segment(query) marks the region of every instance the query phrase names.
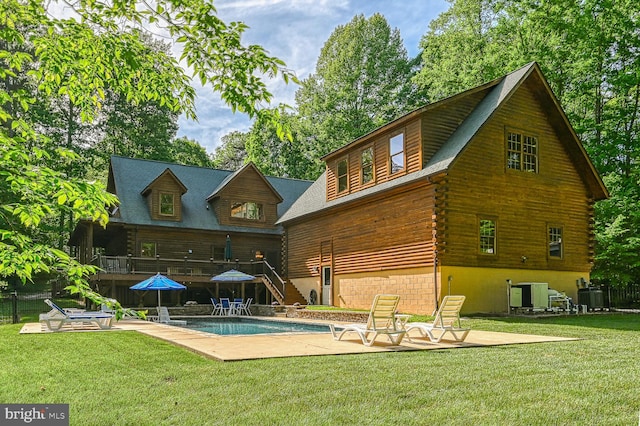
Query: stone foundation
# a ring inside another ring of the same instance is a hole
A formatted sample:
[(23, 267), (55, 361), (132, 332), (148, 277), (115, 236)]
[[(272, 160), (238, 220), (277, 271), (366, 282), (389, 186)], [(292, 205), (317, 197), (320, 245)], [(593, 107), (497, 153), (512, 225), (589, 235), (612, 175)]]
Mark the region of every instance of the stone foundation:
[(286, 317), (291, 318), (298, 318), (322, 320), (335, 321), (337, 322), (342, 321), (354, 323), (366, 323), (368, 319), (369, 313), (367, 312), (342, 311), (320, 310), (310, 310), (293, 307), (287, 307), (286, 312)]

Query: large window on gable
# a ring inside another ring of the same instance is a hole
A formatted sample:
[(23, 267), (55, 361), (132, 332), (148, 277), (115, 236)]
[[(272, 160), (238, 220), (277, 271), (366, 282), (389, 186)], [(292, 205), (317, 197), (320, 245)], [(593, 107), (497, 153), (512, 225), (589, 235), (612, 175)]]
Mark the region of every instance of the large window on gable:
[(507, 168), (510, 169), (536, 173), (538, 172), (538, 140), (536, 136), (526, 134), (521, 132), (513, 131), (507, 131)]
[(160, 193), (160, 202), (159, 211), (160, 215), (167, 216), (174, 216), (175, 212), (175, 207), (174, 203), (175, 199), (175, 194), (171, 193)]
[(348, 162), (346, 158), (345, 158), (338, 161), (337, 166), (337, 181), (338, 193), (344, 192), (344, 191), (348, 190)]
[(361, 152), (361, 171), (360, 176), (362, 185), (366, 184), (372, 181), (374, 177), (373, 160), (373, 147), (368, 147)]
[(405, 148), (404, 133), (400, 133), (390, 138), (389, 143), (389, 152), (390, 175), (398, 172), (404, 170), (405, 166)]
[(494, 219), (484, 218), (479, 218), (479, 250), (481, 254), (487, 254), (491, 255), (496, 254), (496, 239), (497, 235), (496, 230), (496, 222)]
[(263, 205), (258, 203), (252, 202), (234, 202), (231, 206), (231, 217), (236, 218), (259, 221), (264, 219), (263, 209)]

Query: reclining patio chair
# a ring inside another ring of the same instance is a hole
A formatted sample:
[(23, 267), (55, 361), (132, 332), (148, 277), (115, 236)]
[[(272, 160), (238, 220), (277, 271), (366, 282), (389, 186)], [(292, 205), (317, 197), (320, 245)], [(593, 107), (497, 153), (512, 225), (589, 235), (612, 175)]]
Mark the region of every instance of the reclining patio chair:
[[(401, 296), (380, 294), (375, 296), (369, 315), (367, 323), (359, 323), (344, 325), (329, 324), (334, 340), (341, 340), (344, 335), (349, 332), (357, 333), (364, 345), (371, 346), (379, 335), (386, 335), (393, 345), (399, 345), (404, 337), (406, 331), (400, 327), (395, 315), (396, 310)], [(343, 328), (339, 335), (336, 332), (336, 328)]]
[(439, 343), (446, 333), (450, 333), (455, 341), (460, 342), (464, 341), (471, 329), (461, 327), (459, 314), (462, 306), (465, 300), (465, 296), (459, 295), (449, 295), (444, 297), (440, 307), (438, 310), (432, 323), (420, 322), (410, 322), (405, 325), (408, 340), (411, 341), (410, 331), (414, 330), (418, 330), (422, 337), (428, 337), (431, 342)]
[(183, 326), (187, 324), (187, 320), (177, 320), (171, 319), (168, 310), (168, 308), (164, 306), (160, 306), (158, 309), (158, 313), (157, 322), (164, 324), (172, 325)]
[(102, 312), (71, 311), (65, 310), (61, 308), (49, 299), (43, 300), (53, 309), (49, 312), (44, 314), (40, 314), (39, 321), (51, 331), (58, 331), (66, 324), (73, 326), (76, 324), (84, 324), (94, 325), (102, 329), (110, 329), (114, 314)]

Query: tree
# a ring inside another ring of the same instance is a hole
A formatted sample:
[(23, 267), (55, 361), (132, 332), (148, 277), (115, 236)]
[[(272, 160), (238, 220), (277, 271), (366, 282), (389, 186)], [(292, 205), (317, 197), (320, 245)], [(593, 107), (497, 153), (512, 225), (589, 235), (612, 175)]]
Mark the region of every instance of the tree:
[(367, 19), (362, 15), (354, 17), (347, 25), (337, 27), (322, 48), (314, 73), (301, 83), (301, 87), (296, 93), (300, 129), (304, 137), (296, 142), (310, 145), (308, 151), (319, 157), (365, 134), (415, 107), (416, 99), (412, 98), (412, 67), (398, 29), (391, 30), (385, 18), (378, 13)]
[(212, 159), (213, 167), (228, 170), (238, 170), (244, 165), (246, 156), (247, 155), (245, 145), (249, 133), (247, 133), (236, 131), (226, 135), (221, 138), (221, 145), (217, 146), (213, 154)]
[(429, 24), (429, 32), (423, 36), (420, 45), (422, 52), (422, 67), (413, 80), (425, 91), (430, 99), (441, 99), (481, 84), (500, 74), (502, 68), (492, 53), (492, 31), (498, 15), (493, 0), (447, 0), (453, 5)]
[(267, 175), (312, 180), (317, 178), (325, 168), (319, 157), (308, 151), (309, 145), (302, 142), (304, 137), (299, 129), (299, 121), (297, 115), (282, 112), (280, 116), (280, 125), (287, 128), (292, 137), (284, 139), (279, 136), (277, 126), (273, 121), (258, 118), (254, 123), (245, 140), (246, 160), (254, 163), (263, 174)]
[[(241, 36), (246, 27), (243, 23), (226, 24), (218, 18), (214, 6), (202, 0), (158, 0), (151, 6), (132, 1), (112, 2), (81, 0), (68, 5), (78, 14), (78, 19), (57, 19), (46, 13), (41, 1), (5, 0), (0, 6), (0, 79), (15, 79), (23, 69), (31, 68), (27, 76), (41, 94), (66, 96), (85, 122), (96, 118), (104, 103), (107, 86), (136, 106), (151, 100), (174, 111), (195, 118), (193, 106), (194, 91), (190, 85), (190, 79), (175, 59), (146, 48), (140, 36), (141, 29), (157, 23), (182, 49), (181, 59), (187, 63), (202, 83), (211, 85), (233, 109), (255, 116), (270, 115), (271, 111), (261, 109), (261, 104), (272, 100), (265, 84), (257, 75), (280, 76), (287, 82), (292, 76), (281, 61), (269, 56), (260, 46), (243, 46)], [(52, 144), (23, 113), (35, 101), (27, 91), (4, 85), (0, 90), (0, 194), (0, 277), (16, 276), (23, 282), (31, 281), (36, 274), (56, 270), (64, 273), (71, 283), (70, 289), (100, 303), (105, 300), (91, 291), (85, 277), (96, 268), (80, 264), (67, 253), (37, 240), (39, 224), (61, 212), (71, 214), (76, 218), (89, 218), (104, 225), (108, 220), (107, 207), (117, 203), (117, 199), (98, 184), (69, 176), (46, 165), (53, 157), (72, 162), (78, 158), (70, 150), (59, 147), (49, 150)], [(141, 72), (149, 65), (156, 67), (156, 72)], [(34, 47), (29, 51), (14, 48), (27, 45)]]
[(173, 140), (170, 145), (170, 151), (169, 156), (172, 162), (185, 165), (192, 165), (202, 167), (212, 167), (212, 162), (207, 154), (206, 149), (195, 140), (191, 140), (186, 137), (181, 137)]

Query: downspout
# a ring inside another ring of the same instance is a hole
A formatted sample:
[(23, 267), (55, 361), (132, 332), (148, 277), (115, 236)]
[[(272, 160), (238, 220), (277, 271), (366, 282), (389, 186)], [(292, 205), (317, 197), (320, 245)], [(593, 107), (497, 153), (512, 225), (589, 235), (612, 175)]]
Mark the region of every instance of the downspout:
[(437, 269), (438, 263), (437, 250), (438, 249), (434, 250), (434, 283), (435, 307), (433, 315), (438, 311), (439, 307), (438, 299), (437, 278)]

